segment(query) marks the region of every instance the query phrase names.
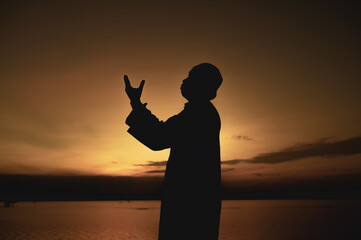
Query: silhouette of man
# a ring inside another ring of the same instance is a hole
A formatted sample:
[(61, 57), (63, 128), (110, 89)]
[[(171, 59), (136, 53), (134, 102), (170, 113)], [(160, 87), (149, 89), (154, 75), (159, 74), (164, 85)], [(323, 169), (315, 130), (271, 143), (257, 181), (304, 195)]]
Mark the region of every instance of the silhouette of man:
[(143, 80), (138, 88), (131, 87), (128, 77), (124, 76), (126, 91), (133, 109), (126, 121), (130, 128), (128, 132), (143, 144), (153, 150), (171, 149), (163, 183), (161, 202), (161, 210), (159, 228), (159, 240), (189, 239), (206, 240), (218, 239), (218, 235), (221, 207), (221, 182), (219, 137), (220, 129), (220, 118), (216, 109), (210, 101), (216, 97), (217, 90), (222, 82), (222, 77), (217, 67), (208, 63), (202, 63), (192, 68), (188, 76), (181, 85), (182, 96), (188, 100), (182, 112), (170, 118), (166, 122), (160, 121), (146, 108), (146, 104), (141, 103), (140, 98), (145, 81)]

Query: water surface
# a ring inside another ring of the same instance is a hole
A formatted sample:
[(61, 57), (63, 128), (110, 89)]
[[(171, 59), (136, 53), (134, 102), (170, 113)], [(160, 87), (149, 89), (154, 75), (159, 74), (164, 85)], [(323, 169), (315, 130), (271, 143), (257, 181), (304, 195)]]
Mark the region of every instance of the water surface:
[[(97, 201), (95, 202), (20, 202), (9, 208), (0, 207), (0, 239), (77, 239), (81, 240), (104, 239), (121, 239), (153, 240), (157, 239), (160, 205), (160, 201)], [(361, 213), (361, 200), (236, 200), (234, 201), (223, 201), (220, 229), (220, 240), (266, 240), (343, 239), (361, 239), (361, 223), (360, 219)]]

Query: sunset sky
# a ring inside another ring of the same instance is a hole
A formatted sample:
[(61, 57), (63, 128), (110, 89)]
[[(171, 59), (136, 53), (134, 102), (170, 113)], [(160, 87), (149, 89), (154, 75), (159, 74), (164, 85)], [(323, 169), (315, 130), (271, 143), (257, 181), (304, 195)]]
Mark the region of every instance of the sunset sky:
[(135, 140), (127, 131), (125, 120), (131, 109), (124, 90), (123, 75), (127, 74), (136, 87), (142, 79), (146, 79), (142, 100), (159, 119), (164, 120), (182, 110), (185, 102), (180, 93), (180, 84), (193, 66), (203, 62), (213, 63), (221, 70), (224, 80), (217, 97), (213, 102), (220, 114), (222, 122), (221, 137), (222, 177), (231, 181), (248, 182), (287, 181), (291, 179), (323, 179), (361, 174), (361, 10), (359, 1), (310, 1), (225, 1), (0, 1), (0, 174), (102, 175), (123, 176), (160, 176), (170, 150), (153, 152)]

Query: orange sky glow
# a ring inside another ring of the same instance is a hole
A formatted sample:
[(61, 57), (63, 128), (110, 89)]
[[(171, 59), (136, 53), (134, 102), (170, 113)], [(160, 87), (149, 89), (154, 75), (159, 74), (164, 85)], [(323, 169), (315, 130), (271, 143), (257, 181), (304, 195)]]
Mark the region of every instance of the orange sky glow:
[(360, 85), (361, 41), (360, 18), (352, 6), (340, 7), (334, 4), (323, 6), (314, 2), (296, 6), (288, 3), (274, 5), (265, 1), (263, 5), (233, 2), (191, 2), (154, 4), (149, 2), (113, 1), (78, 3), (39, 3), (33, 2), (13, 3), (9, 1), (1, 5), (0, 108), (0, 174), (127, 175), (136, 176), (160, 174), (150, 172), (165, 169), (150, 163), (168, 160), (169, 151), (153, 152), (128, 135), (125, 120), (131, 109), (124, 90), (123, 75), (127, 74), (134, 86), (146, 79), (142, 100), (159, 119), (164, 120), (181, 111), (185, 102), (180, 93), (180, 84), (193, 66), (203, 62), (213, 63), (221, 70), (224, 80), (217, 97), (213, 102), (221, 115), (221, 158), (224, 163), (231, 160), (248, 160), (222, 164), (223, 176), (233, 180), (280, 181), (296, 177), (310, 178), (344, 174), (361, 174), (361, 152), (356, 151), (325, 154), (305, 154), (297, 158), (273, 162), (251, 163), (258, 156), (287, 151), (301, 152), (292, 148), (300, 145), (303, 149), (341, 142), (361, 136), (361, 104)]

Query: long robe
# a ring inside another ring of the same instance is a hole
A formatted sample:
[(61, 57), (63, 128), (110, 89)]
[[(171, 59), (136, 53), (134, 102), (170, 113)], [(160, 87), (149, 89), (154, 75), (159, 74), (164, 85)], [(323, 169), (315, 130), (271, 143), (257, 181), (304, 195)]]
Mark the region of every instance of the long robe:
[(221, 182), (219, 137), (220, 127), (220, 118), (213, 104), (208, 102), (186, 103), (183, 111), (164, 122), (159, 120), (143, 105), (133, 109), (125, 122), (130, 126), (128, 132), (143, 144), (153, 150), (161, 150), (167, 148), (171, 148), (164, 179), (161, 200), (161, 212), (159, 228), (159, 240), (190, 239), (218, 239), (218, 234), (221, 206)]

